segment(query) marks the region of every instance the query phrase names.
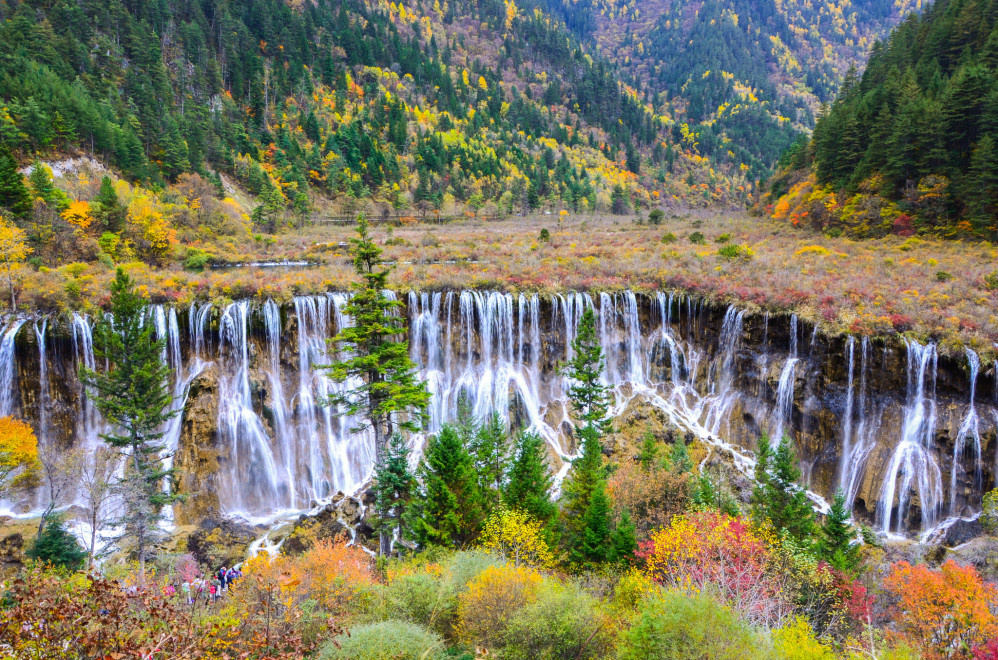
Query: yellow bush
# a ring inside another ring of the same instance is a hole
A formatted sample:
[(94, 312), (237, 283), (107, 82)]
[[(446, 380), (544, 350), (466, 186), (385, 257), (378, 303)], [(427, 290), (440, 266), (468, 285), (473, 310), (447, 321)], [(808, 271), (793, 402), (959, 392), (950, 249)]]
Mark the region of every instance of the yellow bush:
[(823, 246), (817, 245), (809, 245), (801, 248), (794, 252), (794, 256), (807, 256), (812, 255), (820, 257), (824, 257), (829, 255), (830, 251)]
[(460, 637), (469, 643), (489, 648), (494, 646), (500, 641), (509, 620), (515, 612), (536, 600), (538, 588), (543, 580), (535, 570), (525, 567), (501, 566), (487, 568), (469, 583), (467, 591), (459, 597), (457, 630)]
[(804, 618), (797, 617), (788, 625), (775, 631), (773, 635), (773, 643), (776, 657), (782, 660), (835, 660), (834, 652), (815, 638), (810, 625)]

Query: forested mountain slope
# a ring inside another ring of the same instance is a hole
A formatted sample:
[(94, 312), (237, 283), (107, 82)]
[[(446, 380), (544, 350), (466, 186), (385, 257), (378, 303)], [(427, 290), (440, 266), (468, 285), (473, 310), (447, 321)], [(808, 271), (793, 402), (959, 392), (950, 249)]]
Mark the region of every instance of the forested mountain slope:
[(863, 237), (891, 233), (998, 238), (998, 68), (998, 3), (994, 0), (940, 0), (919, 17), (912, 16), (896, 29), (886, 43), (877, 45), (861, 78), (849, 76), (828, 115), (818, 121), (812, 140), (788, 154), (781, 174), (774, 180), (766, 208), (777, 217)]
[(375, 200), (387, 207), (508, 212), (542, 208), (621, 211), (654, 203), (663, 193), (685, 203), (744, 202), (744, 169), (737, 164), (712, 169), (682, 137), (678, 128), (621, 79), (615, 65), (591, 53), (560, 23), (540, 11), (497, 0), (462, 3), (269, 0), (194, 0), (143, 2), (135, 0), (4, 0), (0, 5), (0, 142), (22, 164), (35, 157), (80, 150), (93, 153), (130, 178), (154, 184), (173, 181), (184, 172), (232, 174), (263, 201), (263, 221), (291, 208), (305, 214), (319, 192), (323, 198)]
[(746, 163), (753, 174), (772, 166), (800, 131), (810, 131), (820, 104), (831, 100), (849, 67), (865, 58), (871, 46), (906, 14), (921, 7), (921, 0), (892, 2), (874, 0), (806, 2), (795, 0), (549, 0), (553, 12), (563, 17), (578, 35), (597, 44), (599, 51), (623, 67), (654, 95), (654, 107), (678, 126), (687, 125), (681, 136), (716, 163)]

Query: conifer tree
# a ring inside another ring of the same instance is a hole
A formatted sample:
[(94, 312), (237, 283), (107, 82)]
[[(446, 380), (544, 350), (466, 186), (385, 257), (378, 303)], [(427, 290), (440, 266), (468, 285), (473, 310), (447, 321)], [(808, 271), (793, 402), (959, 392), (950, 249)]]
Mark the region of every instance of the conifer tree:
[(799, 486), (800, 472), (790, 440), (785, 435), (775, 450), (771, 449), (767, 439), (760, 438), (760, 449), (756, 467), (756, 487), (753, 493), (753, 513), (757, 519), (769, 519), (776, 530), (805, 545), (812, 544), (815, 524), (813, 509), (804, 490)]
[(830, 511), (822, 527), (822, 539), (820, 545), (820, 550), (825, 559), (834, 567), (845, 572), (851, 571), (857, 565), (859, 558), (858, 553), (859, 547), (851, 543), (854, 534), (849, 523), (849, 511), (844, 492), (839, 488), (835, 494)]
[(422, 483), (421, 509), (419, 517), (414, 521), (414, 531), (419, 542), (425, 546), (441, 546), (455, 548), (464, 546), (476, 536), (484, 520), (474, 461), (455, 429), (448, 425), (429, 440), (420, 470), (420, 479)]
[(471, 440), (470, 446), (479, 478), (480, 491), (486, 516), (499, 504), (502, 496), (503, 484), (509, 465), (509, 439), (504, 422), (498, 412), (492, 412), (477, 428)]
[(410, 537), (407, 526), (409, 506), (418, 486), (415, 476), (409, 466), (410, 450), (401, 434), (394, 433), (381, 463), (375, 466), (372, 490), (376, 500), (377, 521), (374, 526), (377, 531), (390, 537), (397, 533), (399, 539)]
[(102, 372), (81, 367), (80, 378), (110, 430), (101, 436), (104, 441), (127, 456), (126, 468), (118, 486), (123, 495), (124, 513), (119, 523), (124, 528), (124, 536), (133, 540), (140, 565), (140, 576), (144, 581), (144, 567), (152, 545), (161, 534), (158, 524), (162, 517), (162, 508), (179, 499), (164, 490), (165, 480), (172, 478), (172, 471), (163, 467), (162, 427), (178, 412), (170, 409), (173, 398), (169, 385), (170, 369), (162, 360), (166, 339), (156, 339), (155, 326), (147, 320), (147, 303), (134, 289), (134, 282), (119, 268), (111, 288), (110, 317), (102, 317), (93, 329), (95, 362), (108, 365)]
[(91, 207), (93, 213), (99, 220), (104, 229), (111, 232), (117, 232), (124, 228), (125, 221), (128, 209), (121, 204), (113, 183), (110, 177), (104, 176), (97, 194)]
[(597, 482), (591, 493), (588, 506), (581, 519), (577, 537), (570, 550), (570, 557), (573, 564), (584, 566), (603, 563), (611, 559), (613, 553), (611, 524), (612, 520), (610, 499), (607, 494), (605, 480)]
[(669, 456), (671, 469), (676, 474), (683, 474), (692, 472), (694, 468), (685, 440), (682, 438), (677, 438), (674, 443)]
[(652, 433), (647, 433), (644, 437), (638, 456), (638, 462), (645, 471), (651, 470), (657, 467), (661, 459), (660, 454), (660, 447), (658, 441)]
[(26, 554), (31, 558), (43, 563), (47, 563), (73, 571), (81, 567), (88, 555), (80, 546), (75, 536), (65, 528), (64, 522), (58, 514), (51, 517)]
[[(576, 428), (581, 444), (581, 456), (573, 461), (572, 469), (564, 485), (563, 508), (564, 524), (573, 561), (589, 563), (606, 560), (608, 550), (596, 551), (595, 541), (598, 536), (604, 548), (608, 546), (611, 522), (606, 487), (606, 473), (603, 460), (601, 439), (608, 432), (610, 423), (607, 417), (609, 405), (608, 389), (600, 380), (604, 367), (604, 356), (596, 332), (595, 313), (591, 307), (587, 307), (580, 318), (577, 334), (572, 343), (573, 356), (562, 370), (569, 380), (568, 396), (580, 421)], [(596, 497), (603, 498), (607, 502), (593, 502)]]
[[(345, 415), (363, 415), (363, 427), (372, 427), (375, 443), (375, 464), (383, 465), (388, 444), (396, 432), (417, 432), (429, 401), (429, 394), (423, 382), (417, 380), (415, 364), (409, 356), (409, 344), (405, 338), (406, 320), (398, 312), (401, 302), (386, 295), (388, 277), (393, 268), (381, 266), (381, 248), (370, 239), (368, 220), (362, 214), (358, 219), (358, 238), (352, 239), (351, 251), (359, 281), (352, 284), (353, 294), (343, 311), (353, 319), (353, 325), (342, 329), (331, 342), (345, 349), (350, 357), (329, 367), (333, 379), (339, 382), (358, 377), (362, 381), (357, 387), (329, 398), (326, 404), (341, 405)], [(390, 538), (382, 532), (380, 536), (381, 553), (387, 554)]]
[(32, 193), (36, 198), (40, 198), (47, 204), (54, 206), (58, 206), (66, 200), (66, 196), (59, 191), (55, 186), (49, 169), (37, 160), (32, 164), (32, 170), (28, 178)]
[(617, 523), (612, 533), (610, 542), (611, 548), (609, 561), (620, 564), (625, 564), (632, 558), (637, 547), (636, 527), (630, 515), (629, 511), (625, 509), (621, 514), (621, 518)]
[(520, 434), (517, 440), (503, 494), (503, 502), (507, 507), (519, 509), (527, 513), (542, 524), (548, 544), (553, 545), (557, 540), (557, 531), (555, 523), (557, 508), (551, 499), (550, 492), (553, 480), (549, 472), (544, 441), (537, 432), (525, 432)]
[(17, 168), (17, 163), (14, 157), (7, 148), (3, 146), (0, 150), (0, 208), (5, 208), (18, 218), (27, 218), (32, 208), (32, 199), (22, 177)]

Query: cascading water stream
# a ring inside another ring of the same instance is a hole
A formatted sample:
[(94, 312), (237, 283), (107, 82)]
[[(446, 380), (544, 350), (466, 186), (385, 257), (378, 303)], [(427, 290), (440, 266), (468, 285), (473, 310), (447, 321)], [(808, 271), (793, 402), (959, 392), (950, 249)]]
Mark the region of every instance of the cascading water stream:
[(777, 443), (782, 440), (786, 423), (790, 421), (794, 400), (795, 378), (795, 370), (800, 358), (790, 357), (786, 362), (781, 372), (777, 392), (777, 401), (773, 416), (773, 422), (771, 428), (771, 441)]
[(965, 351), (968, 359), (970, 392), (968, 408), (959, 429), (954, 445), (951, 471), (949, 516), (956, 516), (958, 512), (958, 474), (963, 468), (963, 457), (966, 445), (969, 441), (973, 442), (975, 453), (974, 485), (976, 492), (980, 493), (982, 489), (983, 475), (983, 465), (982, 442), (980, 431), (980, 421), (975, 405), (976, 383), (980, 368), (980, 360), (976, 352), (967, 347)]
[(0, 416), (10, 416), (14, 411), (16, 403), (15, 380), (16, 370), (15, 339), (18, 332), (25, 323), (25, 319), (14, 319), (6, 328), (0, 341)]
[(901, 437), (895, 448), (884, 478), (877, 515), (882, 532), (903, 532), (913, 487), (919, 496), (922, 528), (927, 529), (936, 521), (944, 498), (941, 471), (931, 451), (932, 436), (935, 426), (936, 413), (935, 396), (935, 379), (937, 371), (937, 352), (934, 344), (921, 345), (910, 339), (906, 339), (908, 359), (907, 375), (908, 387)]

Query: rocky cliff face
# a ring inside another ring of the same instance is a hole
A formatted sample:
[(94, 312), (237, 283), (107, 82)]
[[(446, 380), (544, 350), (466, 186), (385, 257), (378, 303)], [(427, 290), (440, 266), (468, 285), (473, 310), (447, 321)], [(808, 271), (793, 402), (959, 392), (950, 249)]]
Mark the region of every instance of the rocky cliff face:
[[(453, 415), (460, 392), (469, 395), (477, 415), (497, 410), (516, 428), (535, 427), (549, 443), (553, 469), (563, 475), (576, 449), (557, 364), (566, 359), (584, 305), (594, 305), (607, 362), (605, 379), (616, 393), (620, 444), (649, 431), (661, 436), (678, 430), (718, 449), (744, 470), (751, 470), (751, 454), (761, 433), (792, 436), (810, 490), (828, 499), (841, 486), (849, 495), (856, 516), (884, 530), (916, 533), (952, 516), (966, 516), (979, 509), (982, 493), (994, 486), (997, 413), (993, 372), (980, 370), (971, 352), (962, 359), (938, 355), (933, 346), (911, 342), (822, 336), (792, 317), (755, 314), (664, 294), (652, 297), (618, 294), (541, 297), (472, 292), (408, 295), (411, 351), (433, 395), (428, 432), (432, 432)], [(164, 439), (174, 457), (185, 502), (173, 511), (177, 524), (194, 524), (234, 513), (258, 521), (282, 511), (312, 509), (341, 491), (353, 492), (370, 474), (373, 450), (369, 436), (352, 431), (359, 423), (319, 404), (339, 387), (314, 366), (333, 359), (325, 343), (343, 323), (341, 294), (297, 299), (290, 305), (237, 303), (221, 308), (204, 305), (185, 310), (155, 309), (152, 318), (166, 342), (182, 412)], [(7, 394), (0, 398), (0, 412), (29, 418), (44, 442), (60, 447), (97, 445), (101, 426), (74, 377), (80, 364), (92, 359), (87, 319), (75, 319), (23, 324), (14, 332), (8, 352), (0, 346), (0, 389), (6, 363), (12, 368)], [(21, 510), (34, 508), (27, 500), (13, 505)]]

